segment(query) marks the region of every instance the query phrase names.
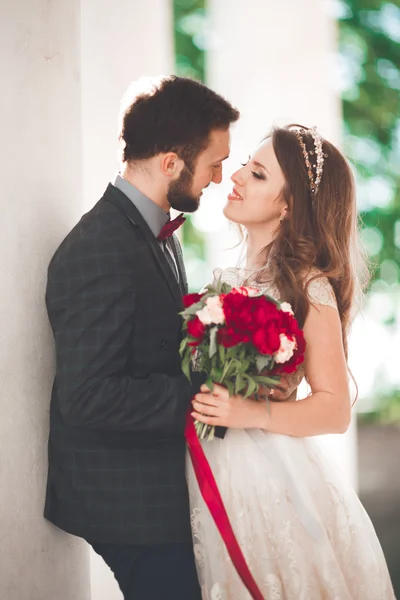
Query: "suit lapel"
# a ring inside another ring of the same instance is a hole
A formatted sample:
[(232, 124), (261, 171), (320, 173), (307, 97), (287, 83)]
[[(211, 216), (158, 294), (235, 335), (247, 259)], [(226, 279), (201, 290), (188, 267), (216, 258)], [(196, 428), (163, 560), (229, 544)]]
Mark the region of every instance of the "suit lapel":
[(170, 246), (174, 255), (178, 270), (179, 276), (179, 281), (182, 293), (183, 294), (188, 294), (188, 287), (185, 266), (184, 266), (182, 250), (178, 239), (174, 234), (169, 238)]
[(172, 273), (164, 254), (158, 242), (141, 214), (130, 199), (117, 188), (110, 183), (103, 197), (106, 201), (110, 202), (119, 209), (130, 222), (133, 227), (138, 227), (141, 231), (145, 239), (149, 246), (155, 260), (179, 309), (182, 309), (182, 293), (179, 285)]

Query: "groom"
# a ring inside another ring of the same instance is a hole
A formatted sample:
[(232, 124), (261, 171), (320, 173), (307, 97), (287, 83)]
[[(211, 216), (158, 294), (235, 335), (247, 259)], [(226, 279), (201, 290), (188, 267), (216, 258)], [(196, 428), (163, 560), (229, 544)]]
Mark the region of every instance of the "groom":
[(197, 81), (172, 76), (133, 96), (122, 114), (123, 169), (92, 210), (86, 214), (61, 243), (49, 265), (46, 298), (47, 309), (56, 344), (57, 365), (50, 410), (49, 465), (45, 517), (59, 528), (87, 540), (112, 569), (126, 600), (195, 600), (201, 597), (194, 564), (185, 473), (184, 422), (190, 400), (200, 386), (191, 385), (182, 373), (179, 352), (181, 324), (179, 314), (187, 285), (180, 244), (171, 233), (176, 224), (168, 221), (170, 208), (185, 212), (196, 212), (204, 187), (222, 180), (222, 162), (229, 156), (229, 127), (240, 115), (227, 101)]

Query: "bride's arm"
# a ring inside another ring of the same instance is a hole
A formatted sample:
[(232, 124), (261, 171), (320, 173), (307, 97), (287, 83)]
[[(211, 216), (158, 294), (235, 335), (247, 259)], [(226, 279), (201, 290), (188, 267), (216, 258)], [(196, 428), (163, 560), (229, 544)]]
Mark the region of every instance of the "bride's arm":
[(271, 432), (300, 437), (331, 433), (341, 433), (346, 431), (350, 423), (351, 407), (347, 367), (343, 347), (340, 319), (337, 310), (331, 307), (322, 305), (311, 305), (304, 329), (307, 346), (305, 361), (305, 369), (312, 392), (310, 396), (296, 402), (270, 403), (269, 408), (263, 403), (256, 403), (250, 400), (245, 401), (240, 397), (228, 398), (227, 391), (217, 385), (214, 389), (214, 395), (198, 393), (194, 404), (195, 418), (209, 424), (225, 426), (232, 428), (261, 428)]
[(312, 304), (304, 327), (304, 333), (307, 344), (307, 349), (305, 357), (305, 370), (311, 389), (311, 395), (298, 402), (283, 404), (271, 404), (270, 414), (264, 415), (262, 428), (272, 432), (302, 437), (330, 433), (341, 433), (346, 431), (350, 423), (351, 413), (351, 404), (348, 380), (348, 372), (343, 347), (341, 326), (338, 311), (332, 307)]

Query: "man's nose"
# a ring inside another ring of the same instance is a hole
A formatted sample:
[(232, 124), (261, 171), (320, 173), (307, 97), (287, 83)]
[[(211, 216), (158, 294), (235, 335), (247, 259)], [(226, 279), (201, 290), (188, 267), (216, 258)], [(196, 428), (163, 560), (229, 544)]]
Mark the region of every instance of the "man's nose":
[(222, 171), (221, 169), (219, 170), (213, 174), (212, 181), (213, 183), (220, 184), (222, 180)]

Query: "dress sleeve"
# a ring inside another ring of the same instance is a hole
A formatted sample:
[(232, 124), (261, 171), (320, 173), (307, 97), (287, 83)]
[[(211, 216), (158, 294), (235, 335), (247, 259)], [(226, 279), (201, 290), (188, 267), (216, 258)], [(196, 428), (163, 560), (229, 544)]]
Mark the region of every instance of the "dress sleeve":
[(334, 291), (327, 277), (319, 277), (311, 280), (307, 287), (307, 292), (311, 303), (315, 305), (322, 305), (331, 307), (337, 310), (337, 303)]

